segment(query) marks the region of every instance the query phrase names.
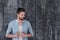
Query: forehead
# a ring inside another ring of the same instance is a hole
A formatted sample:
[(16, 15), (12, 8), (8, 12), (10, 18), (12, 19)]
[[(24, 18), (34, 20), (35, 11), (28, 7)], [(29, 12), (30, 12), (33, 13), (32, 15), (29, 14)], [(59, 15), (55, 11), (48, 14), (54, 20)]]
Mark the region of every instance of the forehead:
[(25, 14), (25, 12), (21, 12), (18, 14)]

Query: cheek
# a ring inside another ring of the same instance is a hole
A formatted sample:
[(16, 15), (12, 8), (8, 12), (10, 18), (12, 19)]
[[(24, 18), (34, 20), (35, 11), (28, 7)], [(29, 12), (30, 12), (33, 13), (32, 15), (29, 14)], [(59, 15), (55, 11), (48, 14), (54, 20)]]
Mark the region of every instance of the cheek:
[(18, 17), (21, 17), (19, 14)]

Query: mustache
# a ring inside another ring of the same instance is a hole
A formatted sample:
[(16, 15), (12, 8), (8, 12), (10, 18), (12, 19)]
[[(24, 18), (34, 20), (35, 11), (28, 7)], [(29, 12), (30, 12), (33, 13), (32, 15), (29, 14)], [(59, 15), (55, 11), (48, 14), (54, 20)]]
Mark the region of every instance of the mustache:
[(23, 20), (26, 18), (24, 17), (18, 19)]

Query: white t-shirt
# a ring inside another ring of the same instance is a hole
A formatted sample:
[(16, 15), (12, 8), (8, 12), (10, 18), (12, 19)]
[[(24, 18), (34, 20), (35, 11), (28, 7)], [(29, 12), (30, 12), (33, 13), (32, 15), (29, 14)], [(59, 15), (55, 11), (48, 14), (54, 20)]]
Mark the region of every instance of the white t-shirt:
[[(18, 26), (20, 35), (22, 34), (22, 26)], [(23, 40), (23, 37), (21, 36), (19, 36), (19, 40)]]

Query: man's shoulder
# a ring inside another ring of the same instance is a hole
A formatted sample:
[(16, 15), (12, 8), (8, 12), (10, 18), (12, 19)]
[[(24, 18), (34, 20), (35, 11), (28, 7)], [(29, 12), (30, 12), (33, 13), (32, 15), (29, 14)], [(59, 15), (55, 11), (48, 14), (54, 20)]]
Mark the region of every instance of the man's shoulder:
[(23, 21), (29, 24), (30, 22), (31, 21), (25, 20)]
[(16, 19), (13, 20), (8, 23), (12, 23), (16, 22)]

